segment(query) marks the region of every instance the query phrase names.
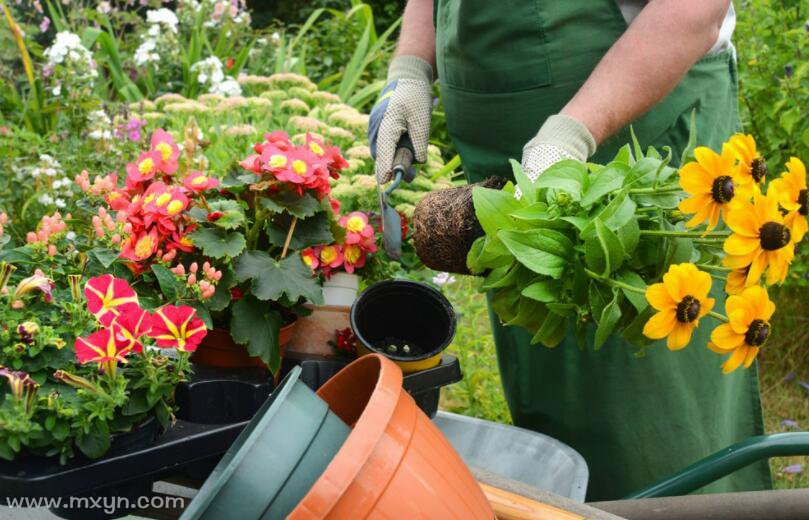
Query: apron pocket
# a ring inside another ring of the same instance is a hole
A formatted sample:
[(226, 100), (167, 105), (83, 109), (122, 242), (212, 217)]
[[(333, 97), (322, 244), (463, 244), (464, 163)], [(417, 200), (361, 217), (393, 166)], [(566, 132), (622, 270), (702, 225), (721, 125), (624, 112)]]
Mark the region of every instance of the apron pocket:
[(537, 88), (551, 84), (550, 63), (544, 46), (545, 40), (537, 0), (435, 0), (439, 3), (436, 15), (437, 31), (440, 35), (437, 53), (440, 80), (444, 84), (455, 89), (471, 92), (490, 93), (512, 92)]

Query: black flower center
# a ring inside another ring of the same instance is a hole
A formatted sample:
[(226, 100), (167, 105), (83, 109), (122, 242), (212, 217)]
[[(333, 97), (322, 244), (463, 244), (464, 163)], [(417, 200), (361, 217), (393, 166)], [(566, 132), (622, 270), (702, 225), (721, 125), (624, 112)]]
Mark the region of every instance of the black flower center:
[(758, 347), (763, 345), (768, 339), (770, 332), (770, 324), (760, 319), (755, 319), (750, 325), (745, 335), (745, 343), (750, 346)]
[(751, 173), (756, 183), (761, 182), (767, 174), (768, 172), (765, 160), (760, 157), (756, 157), (751, 164)]
[(808, 203), (807, 199), (808, 195), (808, 189), (802, 189), (799, 193), (798, 200), (799, 205), (800, 203), (799, 213), (804, 216), (807, 216), (809, 213)]
[(725, 175), (716, 178), (713, 182), (711, 193), (713, 198), (717, 203), (722, 204), (726, 203), (733, 199), (734, 195), (734, 184), (732, 178), (729, 176)]
[(697, 319), (701, 308), (700, 301), (689, 295), (684, 297), (677, 307), (676, 312), (676, 317), (678, 321), (685, 323), (690, 323)]
[(767, 222), (759, 229), (761, 247), (765, 250), (774, 251), (783, 248), (790, 242), (791, 236), (790, 230), (782, 224), (775, 222)]

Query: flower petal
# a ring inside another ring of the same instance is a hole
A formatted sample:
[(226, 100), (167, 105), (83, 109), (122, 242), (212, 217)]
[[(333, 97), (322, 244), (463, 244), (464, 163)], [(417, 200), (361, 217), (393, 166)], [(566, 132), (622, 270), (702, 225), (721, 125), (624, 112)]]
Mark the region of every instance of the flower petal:
[(645, 336), (651, 339), (660, 339), (669, 335), (677, 323), (675, 311), (673, 309), (669, 309), (654, 314), (647, 322), (644, 326), (643, 333)]
[(668, 337), (667, 346), (670, 350), (678, 350), (684, 348), (689, 342), (691, 338), (694, 326), (693, 323), (684, 323), (677, 321), (671, 333)]
[(760, 240), (757, 238), (744, 236), (740, 234), (734, 233), (727, 238), (723, 244), (723, 248), (726, 253), (733, 255), (746, 255), (753, 252), (760, 247)]
[(749, 203), (738, 203), (733, 205), (732, 209), (727, 214), (725, 220), (727, 224), (735, 233), (749, 237), (758, 237), (761, 225), (756, 216)]
[(719, 349), (726, 351), (726, 352), (737, 348), (743, 344), (744, 340), (744, 335), (739, 334), (734, 331), (729, 324), (723, 324), (716, 327), (711, 333), (711, 342)]
[(744, 361), (744, 367), (749, 368), (752, 364), (760, 350), (760, 347), (750, 347), (746, 350), (748, 351)]
[(732, 372), (736, 370), (745, 360), (747, 355), (748, 347), (742, 346), (733, 351), (731, 355), (725, 362), (722, 366), (723, 374), (727, 374)]
[(658, 310), (663, 310), (672, 308), (676, 308), (677, 302), (672, 299), (664, 284), (662, 283), (658, 283), (648, 286), (646, 292), (646, 298), (652, 307)]

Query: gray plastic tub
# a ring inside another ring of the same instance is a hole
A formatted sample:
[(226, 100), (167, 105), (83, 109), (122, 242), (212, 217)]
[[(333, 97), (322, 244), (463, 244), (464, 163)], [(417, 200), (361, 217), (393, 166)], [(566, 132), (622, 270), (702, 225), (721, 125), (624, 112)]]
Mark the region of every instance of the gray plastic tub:
[(433, 420), (458, 452), (466, 464), (528, 485), (537, 489), (563, 496), (578, 502), (584, 502), (589, 474), (586, 463), (582, 456), (564, 443), (542, 434), (516, 427), (440, 411)]

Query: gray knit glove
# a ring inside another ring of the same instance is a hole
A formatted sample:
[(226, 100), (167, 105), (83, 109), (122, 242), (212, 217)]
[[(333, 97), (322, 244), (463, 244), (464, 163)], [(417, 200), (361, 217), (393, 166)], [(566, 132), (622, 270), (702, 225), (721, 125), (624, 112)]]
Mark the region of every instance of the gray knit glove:
[(376, 161), (376, 173), (378, 184), (384, 184), (392, 179), (393, 160), (397, 145), (402, 134), (408, 133), (413, 145), (416, 162), (426, 162), (432, 107), (432, 88), (433, 72), (430, 64), (416, 56), (401, 56), (394, 59), (389, 67), (388, 82), (370, 115), (368, 137), (372, 156)]
[(542, 126), (536, 136), (524, 146), (521, 164), (524, 170), (532, 181), (536, 180), (540, 174), (555, 163), (564, 159), (572, 159), (584, 162), (596, 151), (596, 143), (594, 137), (584, 125), (575, 119), (564, 115), (555, 115), (548, 118)]

